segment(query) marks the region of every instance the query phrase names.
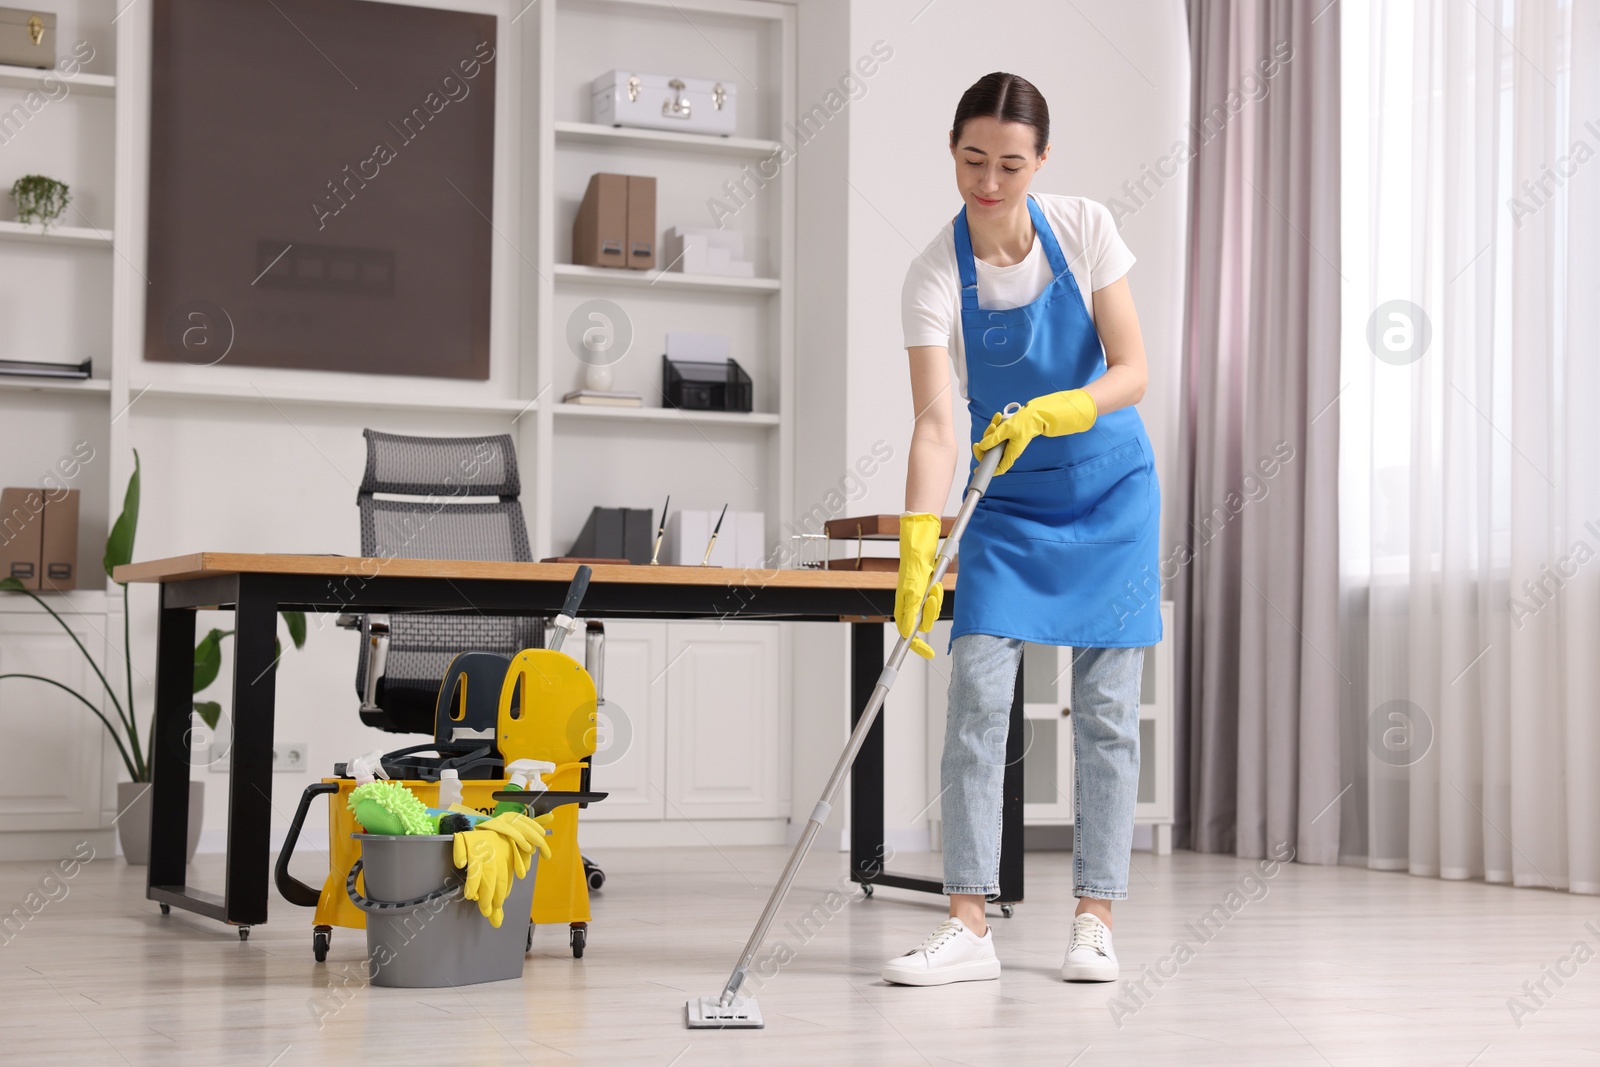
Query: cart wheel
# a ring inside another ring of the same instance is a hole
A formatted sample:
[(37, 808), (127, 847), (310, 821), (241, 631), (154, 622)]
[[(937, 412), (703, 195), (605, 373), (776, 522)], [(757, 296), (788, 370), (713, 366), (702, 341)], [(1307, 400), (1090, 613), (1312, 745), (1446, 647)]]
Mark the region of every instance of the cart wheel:
[(603, 871), (597, 867), (590, 867), (587, 872), (587, 879), (588, 885), (591, 891), (599, 891), (605, 883), (606, 877)]
[(1011, 904), (1002, 904), (1000, 907), (1002, 916), (1008, 919), (1012, 917), (1014, 913), (1014, 906)]
[(162, 915), (169, 915), (171, 910), (170, 904), (166, 903), (161, 903), (159, 906)]
[(861, 887), (865, 898), (870, 898), (873, 896), (874, 886), (867, 883), (862, 883)]
[(573, 957), (577, 959), (583, 957), (586, 940), (586, 925), (576, 923), (571, 925), (569, 936)]
[(240, 926), (238, 929), (238, 934), (240, 942), (248, 941), (251, 927), (247, 926)]
[(331, 929), (315, 928), (313, 936), (313, 951), (316, 962), (320, 963), (325, 962), (331, 944)]
[(531, 952), (533, 939), (534, 924), (530, 923), (528, 928), (525, 945), (525, 954)]

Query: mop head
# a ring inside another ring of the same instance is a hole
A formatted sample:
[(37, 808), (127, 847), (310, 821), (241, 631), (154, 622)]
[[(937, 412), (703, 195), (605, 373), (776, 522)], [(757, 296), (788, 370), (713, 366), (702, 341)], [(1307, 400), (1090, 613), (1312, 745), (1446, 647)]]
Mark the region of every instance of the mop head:
[(409, 789), (395, 781), (375, 781), (355, 787), (349, 795), (348, 805), (356, 820), (368, 833), (383, 835), (437, 835), (439, 831), (437, 819), (429, 815), (425, 806)]
[(686, 1002), (686, 1026), (690, 1029), (721, 1029), (764, 1028), (764, 1021), (754, 998), (734, 997), (731, 1004), (723, 1005), (719, 996), (705, 996)]

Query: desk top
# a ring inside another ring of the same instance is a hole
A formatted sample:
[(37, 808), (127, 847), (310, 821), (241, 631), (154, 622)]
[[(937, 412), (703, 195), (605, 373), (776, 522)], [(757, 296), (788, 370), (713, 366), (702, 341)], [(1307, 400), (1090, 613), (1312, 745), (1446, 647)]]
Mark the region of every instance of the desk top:
[[(116, 582), (135, 583), (183, 581), (222, 575), (251, 574), (508, 580), (513, 581), (570, 581), (578, 565), (569, 563), (531, 563), (367, 558), (346, 556), (201, 552), (186, 555), (132, 563), (116, 567), (113, 577)], [(896, 573), (887, 571), (734, 568), (660, 565), (601, 565), (591, 565), (591, 583), (607, 584), (725, 586), (809, 589), (895, 589)], [(947, 591), (955, 587), (957, 574), (951, 572), (941, 581)]]

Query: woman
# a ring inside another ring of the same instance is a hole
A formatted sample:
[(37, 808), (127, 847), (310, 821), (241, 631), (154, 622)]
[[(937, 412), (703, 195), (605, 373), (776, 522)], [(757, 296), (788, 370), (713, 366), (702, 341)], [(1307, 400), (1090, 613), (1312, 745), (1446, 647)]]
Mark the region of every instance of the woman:
[[(1113, 981), (1119, 972), (1111, 938), (1112, 901), (1125, 899), (1138, 777), (1138, 707), (1144, 648), (1160, 641), (1157, 541), (1159, 498), (1149, 441), (1134, 407), (1148, 380), (1144, 348), (1125, 274), (1134, 261), (1105, 206), (1084, 199), (1027, 192), (1049, 153), (1048, 108), (1035, 87), (1019, 76), (992, 72), (967, 89), (957, 107), (949, 144), (964, 208), (910, 267), (903, 290), (903, 313), (915, 412), (901, 540), (895, 622), (920, 655), (934, 655), (919, 633), (930, 632), (943, 591), (936, 588), (920, 620), (913, 617), (931, 572), (958, 451), (952, 427), (947, 360), (952, 357), (972, 416), (972, 456), (1003, 446), (1001, 463), (961, 542), (941, 794), (944, 876), (950, 915), (921, 946), (885, 964), (884, 980), (912, 986), (997, 978), (1001, 969), (985, 919), (985, 900), (997, 894), (1002, 784), (1009, 713), (1023, 642), (1071, 647), (1075, 783), (1074, 892), (1079, 901), (1061, 976), (1068, 981)], [(1008, 419), (1000, 413), (1012, 401), (1024, 406)]]

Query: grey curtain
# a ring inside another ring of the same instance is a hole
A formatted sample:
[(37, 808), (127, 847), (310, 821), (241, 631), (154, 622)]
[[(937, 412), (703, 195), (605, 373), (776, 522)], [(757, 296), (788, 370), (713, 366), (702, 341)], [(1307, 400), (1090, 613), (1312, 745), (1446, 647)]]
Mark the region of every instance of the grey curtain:
[(1179, 846), (1256, 858), (1288, 848), (1303, 862), (1338, 862), (1341, 691), (1350, 684), (1338, 669), (1338, 415), (1340, 323), (1339, 104), (1339, 15), (1337, 4), (1299, 0), (1190, 0), (1189, 15), (1192, 64), (1190, 217), (1177, 502), (1186, 523), (1165, 569), (1176, 603), (1176, 832)]

